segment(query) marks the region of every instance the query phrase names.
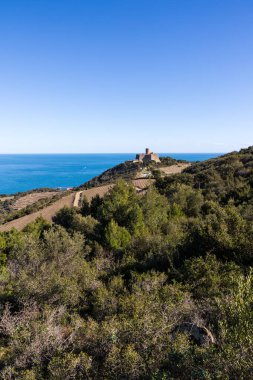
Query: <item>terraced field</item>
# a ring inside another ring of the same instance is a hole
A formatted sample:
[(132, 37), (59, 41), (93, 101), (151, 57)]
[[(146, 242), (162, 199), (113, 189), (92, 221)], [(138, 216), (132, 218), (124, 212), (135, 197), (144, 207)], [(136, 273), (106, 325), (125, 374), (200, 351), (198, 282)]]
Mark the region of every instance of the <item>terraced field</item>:
[(12, 208), (15, 210), (19, 210), (28, 206), (29, 205), (31, 205), (39, 200), (48, 198), (52, 198), (55, 195), (59, 194), (59, 191), (48, 191), (44, 192), (36, 192), (28, 194), (25, 195), (19, 198), (13, 203)]
[(175, 174), (180, 173), (185, 169), (191, 165), (190, 163), (179, 163), (181, 164), (173, 165), (169, 166), (160, 168), (159, 170), (166, 175), (171, 175)]
[(140, 178), (142, 179), (136, 179), (132, 181), (133, 184), (137, 191), (138, 192), (145, 190), (153, 184), (155, 180), (153, 179), (146, 179)]
[(62, 198), (49, 206), (48, 206), (43, 209), (31, 214), (22, 217), (9, 222), (3, 225), (0, 225), (0, 231), (7, 231), (11, 229), (12, 228), (16, 228), (17, 230), (21, 230), (28, 224), (32, 222), (37, 218), (40, 216), (49, 221), (51, 221), (53, 216), (55, 215), (57, 211), (59, 211), (62, 207), (67, 206), (71, 207), (73, 204), (74, 197), (75, 193), (69, 195)]
[(84, 190), (82, 193), (82, 195), (86, 197), (88, 201), (92, 201), (90, 200), (97, 195), (101, 196), (102, 197), (115, 185), (113, 184), (109, 184), (111, 185), (106, 185), (98, 187), (90, 188), (92, 189)]
[(13, 196), (2, 196), (4, 197), (0, 197), (0, 201), (2, 202), (11, 200), (15, 197)]
[(111, 188), (115, 185), (112, 184), (111, 185), (107, 185), (93, 188), (81, 191), (76, 192), (73, 204), (73, 206), (78, 207), (82, 198), (85, 197), (86, 197), (89, 202), (97, 195), (98, 195), (101, 197), (103, 197), (109, 190)]
[[(0, 226), (0, 231), (7, 231), (12, 228), (16, 228), (17, 230), (21, 230), (28, 224), (36, 220), (40, 216), (51, 222), (53, 217), (62, 207), (67, 206), (69, 207), (74, 206), (78, 207), (81, 199), (85, 196), (89, 202), (91, 199), (97, 195), (102, 197), (115, 185), (113, 184), (103, 186), (96, 187), (81, 191), (75, 192), (63, 197), (59, 200), (41, 210), (6, 223)], [(152, 179), (137, 179), (132, 181), (135, 188), (137, 192), (141, 192), (146, 190), (155, 181)]]

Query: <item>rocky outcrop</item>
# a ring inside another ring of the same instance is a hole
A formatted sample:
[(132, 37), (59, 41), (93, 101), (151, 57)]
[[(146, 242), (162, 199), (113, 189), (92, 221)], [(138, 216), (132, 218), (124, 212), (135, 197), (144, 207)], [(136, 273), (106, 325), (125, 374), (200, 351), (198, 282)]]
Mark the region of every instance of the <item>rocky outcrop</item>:
[(213, 335), (210, 330), (203, 326), (200, 326), (194, 323), (188, 322), (184, 322), (178, 325), (177, 325), (173, 331), (173, 337), (175, 337), (177, 333), (184, 333), (188, 335), (189, 335), (191, 341), (196, 344), (200, 346), (204, 346), (207, 347), (215, 343), (215, 339)]

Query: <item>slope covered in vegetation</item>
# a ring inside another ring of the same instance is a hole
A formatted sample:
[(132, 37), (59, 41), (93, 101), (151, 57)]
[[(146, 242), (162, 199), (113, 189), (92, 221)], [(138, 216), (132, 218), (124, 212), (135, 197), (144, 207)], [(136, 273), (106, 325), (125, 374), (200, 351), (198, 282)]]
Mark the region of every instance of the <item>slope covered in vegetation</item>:
[(181, 160), (176, 160), (170, 157), (160, 157), (160, 162), (158, 163), (154, 161), (150, 162), (128, 161), (126, 161), (107, 170), (100, 175), (88, 181), (82, 185), (77, 188), (79, 189), (99, 186), (112, 183), (119, 179), (123, 179), (127, 181), (134, 179), (138, 174), (141, 170), (146, 169), (152, 171), (159, 169), (160, 167), (167, 166), (176, 165), (174, 164), (185, 162)]
[(181, 174), (157, 179), (155, 187), (151, 188), (142, 196), (138, 196), (132, 186), (121, 179), (103, 199), (95, 197), (90, 204), (85, 199), (81, 209), (65, 208), (58, 212), (51, 227), (41, 219), (27, 226), (23, 232), (12, 231), (0, 234), (1, 267), (0, 367), (2, 379), (151, 379), (156, 380), (187, 379), (251, 379), (253, 367), (253, 275), (251, 269), (253, 261), (252, 174), (253, 148), (194, 165)]

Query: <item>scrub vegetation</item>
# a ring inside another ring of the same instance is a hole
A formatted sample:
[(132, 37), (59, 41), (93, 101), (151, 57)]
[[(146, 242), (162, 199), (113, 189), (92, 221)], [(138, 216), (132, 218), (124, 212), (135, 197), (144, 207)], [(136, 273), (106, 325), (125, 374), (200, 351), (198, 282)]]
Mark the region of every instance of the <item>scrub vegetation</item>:
[(133, 186), (121, 179), (102, 199), (98, 195), (89, 202), (84, 198), (81, 209), (64, 207), (55, 215), (53, 225), (40, 218), (30, 224), (21, 232), (14, 230), (0, 234), (0, 295), (1, 299), (0, 320), (0, 370), (2, 379), (38, 380), (87, 379), (150, 379), (154, 380), (191, 379), (252, 379), (253, 366), (253, 255), (253, 147), (193, 165), (180, 174), (162, 178), (158, 174), (154, 185), (141, 196), (137, 195)]

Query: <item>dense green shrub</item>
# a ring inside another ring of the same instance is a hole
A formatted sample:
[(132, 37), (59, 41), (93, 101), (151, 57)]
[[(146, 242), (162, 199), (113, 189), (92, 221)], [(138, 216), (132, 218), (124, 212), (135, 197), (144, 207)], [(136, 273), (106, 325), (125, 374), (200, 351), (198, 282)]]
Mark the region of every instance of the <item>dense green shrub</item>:
[[(157, 179), (156, 185), (141, 196), (137, 196), (132, 186), (120, 180), (104, 198), (95, 197), (90, 204), (84, 199), (81, 209), (64, 208), (55, 215), (53, 226), (40, 219), (27, 226), (23, 232), (13, 231), (0, 233), (0, 370), (2, 379), (40, 380), (45, 379), (125, 379), (182, 380), (251, 379), (253, 368), (253, 284), (252, 267), (253, 259), (252, 177), (253, 153), (250, 149), (194, 165), (180, 175)], [(190, 325), (201, 333), (206, 332), (210, 339), (200, 344), (190, 332), (181, 328)]]

